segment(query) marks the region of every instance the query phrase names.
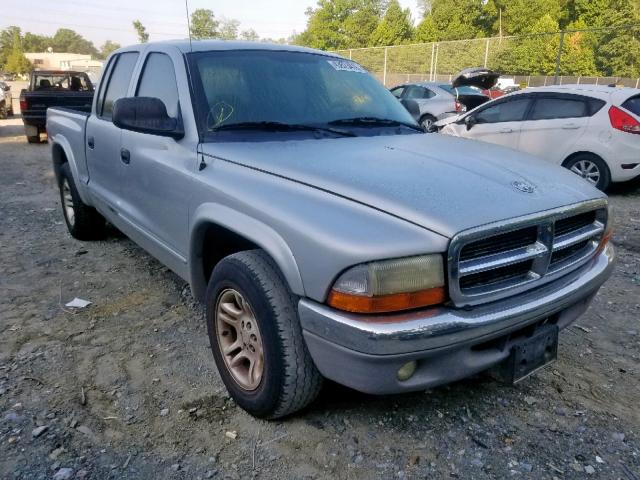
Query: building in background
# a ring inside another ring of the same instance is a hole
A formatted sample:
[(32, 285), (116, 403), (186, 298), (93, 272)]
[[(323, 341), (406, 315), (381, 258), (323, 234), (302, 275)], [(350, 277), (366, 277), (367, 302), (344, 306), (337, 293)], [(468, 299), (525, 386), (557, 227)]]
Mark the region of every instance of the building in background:
[(97, 73), (102, 69), (103, 62), (99, 60), (93, 60), (90, 55), (70, 53), (54, 52), (29, 52), (24, 55), (34, 66), (35, 69), (42, 70), (74, 70)]

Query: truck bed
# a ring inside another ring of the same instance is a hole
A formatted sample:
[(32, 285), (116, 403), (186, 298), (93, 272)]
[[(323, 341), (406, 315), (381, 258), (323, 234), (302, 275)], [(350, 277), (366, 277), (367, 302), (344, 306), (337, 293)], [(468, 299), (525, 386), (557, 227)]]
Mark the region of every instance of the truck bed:
[(90, 113), (94, 92), (78, 92), (62, 90), (23, 91), (20, 98), (21, 102), (22, 117), (25, 125), (31, 125), (44, 128), (46, 121), (46, 112), (49, 107), (65, 107), (76, 111)]

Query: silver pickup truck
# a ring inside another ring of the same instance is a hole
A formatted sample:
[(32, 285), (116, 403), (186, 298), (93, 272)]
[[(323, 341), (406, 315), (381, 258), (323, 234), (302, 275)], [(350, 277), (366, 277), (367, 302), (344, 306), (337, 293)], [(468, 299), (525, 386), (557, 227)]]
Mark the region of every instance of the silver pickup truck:
[(204, 41), (142, 44), (118, 50), (108, 59), (90, 114), (59, 108), (48, 109), (47, 125), (64, 217), (71, 235), (82, 240), (102, 238), (107, 220), (190, 283), (194, 296), (205, 303), (209, 339), (220, 376), (237, 404), (257, 417), (278, 418), (302, 408), (315, 398), (325, 377), (363, 392), (386, 394), (424, 389), (486, 371), (514, 383), (557, 358), (558, 333), (583, 313), (613, 267), (614, 251), (610, 244), (607, 197), (571, 172), (512, 150), (463, 139), (424, 133), (399, 102), (357, 63), (321, 51), (278, 45)]

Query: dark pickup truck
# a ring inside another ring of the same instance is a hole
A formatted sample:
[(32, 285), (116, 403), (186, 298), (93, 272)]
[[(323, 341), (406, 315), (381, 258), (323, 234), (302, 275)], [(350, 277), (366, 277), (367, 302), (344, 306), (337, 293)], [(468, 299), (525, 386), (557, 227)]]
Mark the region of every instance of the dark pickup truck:
[(20, 97), (20, 107), (28, 143), (40, 143), (40, 133), (45, 132), (46, 122), (46, 110), (50, 107), (66, 107), (81, 111), (90, 112), (94, 91), (94, 87), (86, 73), (73, 71), (50, 71), (41, 70), (32, 72), (28, 89), (22, 89)]

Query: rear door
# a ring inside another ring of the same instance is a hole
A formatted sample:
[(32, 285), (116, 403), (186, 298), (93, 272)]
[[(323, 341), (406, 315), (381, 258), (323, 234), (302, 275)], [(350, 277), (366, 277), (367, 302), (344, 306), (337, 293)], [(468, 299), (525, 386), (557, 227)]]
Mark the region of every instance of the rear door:
[(89, 187), (100, 209), (108, 216), (110, 210), (118, 210), (121, 202), (121, 197), (124, 174), (120, 152), (121, 144), (121, 130), (114, 125), (112, 121), (113, 105), (116, 99), (126, 96), (139, 54), (138, 52), (125, 52), (115, 56), (110, 60), (100, 85), (96, 100), (95, 115), (91, 115), (87, 123), (85, 136), (87, 164), (89, 171)]
[[(184, 261), (187, 253), (188, 236), (190, 180), (196, 165), (196, 143), (186, 137), (177, 141), (172, 138), (123, 130), (122, 149), (129, 154), (129, 161), (124, 167), (123, 216), (157, 244), (159, 243), (167, 252), (180, 261)], [(168, 115), (174, 118), (182, 118), (181, 106), (190, 102), (188, 91), (183, 91), (181, 98), (176, 79), (176, 66), (185, 67), (179, 56), (174, 59), (167, 53), (151, 51), (147, 54), (135, 89), (135, 96), (160, 98), (165, 105)]]
[(555, 163), (560, 163), (571, 153), (576, 151), (575, 147), (585, 132), (588, 124), (589, 114), (589, 99), (580, 95), (536, 93), (534, 97), (534, 103), (527, 118), (522, 124), (518, 149)]
[(531, 98), (527, 95), (518, 95), (498, 100), (478, 109), (471, 113), (476, 123), (468, 130), (462, 130), (461, 136), (501, 145), (512, 148), (517, 148), (519, 139), (521, 125), (531, 104)]

